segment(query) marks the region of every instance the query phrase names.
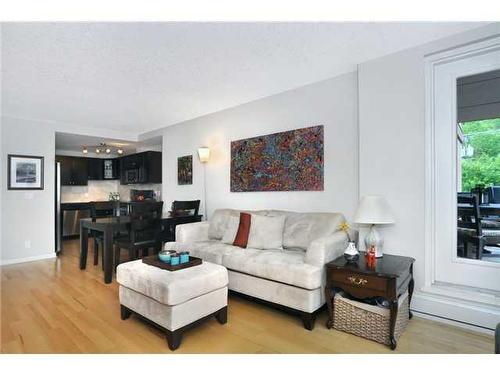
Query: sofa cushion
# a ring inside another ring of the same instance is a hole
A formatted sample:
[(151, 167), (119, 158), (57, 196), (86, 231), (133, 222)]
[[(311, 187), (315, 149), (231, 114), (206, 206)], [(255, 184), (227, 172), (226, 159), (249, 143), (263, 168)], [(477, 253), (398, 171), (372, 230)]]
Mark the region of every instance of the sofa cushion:
[(223, 244), (222, 242), (214, 240), (209, 241), (202, 241), (179, 243), (181, 242), (170, 242), (165, 244), (165, 250), (185, 251), (189, 251), (190, 255), (201, 258), (207, 261), (218, 264), (222, 264), (222, 258), (224, 254), (227, 254), (239, 248), (231, 245)]
[(267, 214), (271, 216), (285, 215), (286, 219), (283, 236), (283, 244), (284, 248), (300, 248), (306, 250), (313, 240), (330, 235), (339, 230), (339, 225), (345, 220), (343, 215), (339, 213), (304, 213), (284, 211), (272, 210)]
[(248, 248), (244, 249), (234, 247), (234, 250), (226, 252), (222, 258), (222, 265), (231, 270), (263, 278), (311, 290), (321, 287), (322, 270), (321, 268), (304, 263), (304, 252), (292, 252), (280, 250), (264, 250)]
[(246, 213), (242, 212), (241, 214), (240, 212), (240, 217), (238, 229), (236, 236), (232, 245), (237, 246), (242, 248), (246, 248), (247, 246), (249, 234), (251, 223), (251, 214)]
[(191, 299), (228, 286), (228, 274), (226, 268), (219, 265), (208, 262), (204, 262), (198, 266), (188, 268), (173, 272), (145, 264), (140, 260), (120, 264), (117, 269), (117, 281), (119, 284), (166, 305), (173, 306), (187, 301)]
[(213, 214), (209, 221), (208, 235), (210, 239), (215, 239), (220, 240), (223, 236), (226, 229), (227, 223), (230, 216), (239, 217), (239, 212), (235, 210), (227, 209), (216, 209)]
[(237, 231), (238, 233), (239, 224), (240, 220), (239, 217), (234, 216), (230, 216), (227, 221), (227, 223), (221, 242), (225, 244), (230, 244), (232, 245), (236, 237)]
[(252, 248), (263, 249), (282, 249), (283, 245), (283, 235), (284, 225), (286, 217), (284, 215), (273, 217), (266, 217), (266, 216), (251, 214), (251, 222), (247, 246)]
[(267, 210), (255, 211), (245, 210), (223, 209), (218, 209), (214, 211), (214, 212), (209, 221), (208, 235), (210, 239), (215, 239), (219, 240), (223, 237), (228, 221), (229, 217), (239, 217), (241, 212), (266, 216), (269, 211)]

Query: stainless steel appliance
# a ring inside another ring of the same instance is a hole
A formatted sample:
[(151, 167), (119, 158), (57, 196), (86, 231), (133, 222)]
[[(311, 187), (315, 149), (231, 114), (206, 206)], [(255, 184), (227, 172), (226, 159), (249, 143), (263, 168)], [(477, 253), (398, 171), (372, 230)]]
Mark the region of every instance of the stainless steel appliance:
[(62, 235), (63, 237), (79, 236), (80, 232), (80, 219), (90, 217), (90, 209), (75, 209), (69, 208), (71, 209), (62, 209), (62, 220), (63, 224)]
[(55, 162), (55, 208), (54, 206), (55, 213), (55, 223), (54, 227), (55, 233), (55, 251), (58, 255), (63, 249), (63, 238), (73, 236), (78, 236), (80, 233), (80, 219), (90, 217), (90, 210), (87, 203), (63, 204), (61, 201), (61, 166), (60, 162)]

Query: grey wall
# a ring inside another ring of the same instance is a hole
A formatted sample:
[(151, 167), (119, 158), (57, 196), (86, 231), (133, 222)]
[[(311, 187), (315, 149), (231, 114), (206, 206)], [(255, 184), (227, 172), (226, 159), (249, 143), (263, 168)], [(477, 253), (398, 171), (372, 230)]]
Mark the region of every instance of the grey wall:
[[(105, 138), (121, 138), (121, 133), (113, 130), (89, 128), (80, 126), (61, 123), (23, 119), (18, 119), (2, 115), (1, 119), (0, 140), (1, 138), (0, 156), (1, 186), (1, 200), (0, 221), (1, 225), (0, 240), (1, 246), (0, 263), (5, 264), (40, 259), (54, 256), (54, 189), (55, 133), (63, 131), (75, 134), (90, 135)], [(8, 154), (19, 154), (44, 156), (44, 190), (38, 191), (7, 191), (7, 175), (6, 171)], [(28, 248), (26, 241), (30, 244)]]
[[(55, 151), (55, 134), (53, 129), (45, 124), (30, 121), (2, 118), (1, 131), (2, 146), (1, 150), (2, 190), (1, 198), (2, 202), (1, 219), (2, 228), (1, 237), (2, 248), (1, 263), (7, 263), (16, 260), (28, 260), (54, 256), (54, 173)], [(7, 190), (7, 154), (15, 154), (44, 156), (44, 190), (22, 191)]]
[[(168, 208), (170, 201), (186, 199), (203, 199), (203, 171), (197, 156), (197, 148), (201, 146), (209, 146), (211, 150), (211, 159), (206, 167), (208, 212), (210, 216), (214, 209), (226, 207), (245, 209), (256, 209), (271, 208), (304, 211), (339, 211), (351, 217), (357, 201), (357, 74), (353, 72), (327, 80), (242, 105), (206, 116), (165, 128), (163, 132), (163, 198)], [(230, 141), (299, 128), (324, 124), (325, 138), (325, 175), (324, 192), (257, 192), (235, 193), (230, 192)], [(193, 186), (177, 186), (177, 157), (190, 154), (194, 155), (194, 169)]]

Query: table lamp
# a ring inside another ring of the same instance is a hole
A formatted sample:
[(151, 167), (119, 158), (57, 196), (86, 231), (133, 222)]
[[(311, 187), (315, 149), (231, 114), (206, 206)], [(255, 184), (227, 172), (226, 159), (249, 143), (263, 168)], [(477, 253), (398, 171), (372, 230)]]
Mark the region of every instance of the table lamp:
[(375, 224), (391, 224), (395, 222), (389, 206), (385, 198), (379, 195), (367, 195), (362, 197), (355, 213), (353, 221), (359, 224), (367, 224), (371, 225), (370, 231), (365, 238), (365, 243), (367, 251), (372, 246), (374, 246), (376, 251), (375, 255), (378, 259), (383, 256), (383, 238), (375, 228)]

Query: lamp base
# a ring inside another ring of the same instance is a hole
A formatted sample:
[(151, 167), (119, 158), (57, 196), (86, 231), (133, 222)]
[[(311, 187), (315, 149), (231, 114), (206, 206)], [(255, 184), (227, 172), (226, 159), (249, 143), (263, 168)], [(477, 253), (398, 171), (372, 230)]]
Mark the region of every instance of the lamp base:
[(375, 248), (375, 258), (379, 258), (383, 257), (383, 244), (384, 242), (382, 237), (377, 230), (376, 231), (375, 225), (372, 225), (369, 232), (365, 238), (365, 245), (367, 250), (369, 250), (373, 245)]

